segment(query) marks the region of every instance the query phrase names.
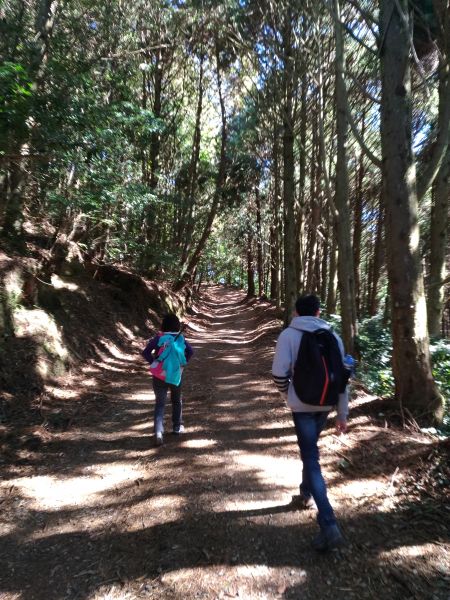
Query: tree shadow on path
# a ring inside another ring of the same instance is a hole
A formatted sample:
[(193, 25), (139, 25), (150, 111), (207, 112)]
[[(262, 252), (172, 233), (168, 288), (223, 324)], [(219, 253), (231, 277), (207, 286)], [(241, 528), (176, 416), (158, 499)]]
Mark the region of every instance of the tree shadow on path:
[[(30, 453), (28, 465), (8, 465), (2, 485), (3, 526), (0, 541), (0, 594), (7, 600), (91, 600), (103, 598), (219, 598), (239, 594), (245, 598), (382, 598), (379, 589), (389, 589), (389, 598), (400, 600), (425, 591), (440, 600), (446, 598), (439, 563), (421, 549), (447, 545), (449, 536), (440, 528), (410, 528), (419, 501), (395, 510), (356, 506), (351, 498), (336, 497), (342, 526), (349, 543), (341, 552), (322, 556), (311, 551), (310, 542), (316, 531), (314, 511), (294, 511), (290, 499), (297, 491), (300, 463), (290, 417), (270, 382), (270, 363), (278, 330), (271, 326), (257, 341), (261, 313), (268, 307), (242, 302), (242, 294), (213, 287), (208, 309), (216, 316), (209, 328), (189, 336), (197, 352), (185, 375), (185, 420), (187, 431), (184, 436), (167, 436), (162, 448), (153, 447), (150, 380), (138, 353), (110, 358), (106, 365), (85, 378), (85, 387), (77, 389), (83, 408), (69, 430), (49, 438), (39, 452)], [(353, 478), (335, 467), (337, 460), (324, 447), (324, 458), (332, 482), (331, 493)], [(412, 565), (427, 565), (426, 572)]]

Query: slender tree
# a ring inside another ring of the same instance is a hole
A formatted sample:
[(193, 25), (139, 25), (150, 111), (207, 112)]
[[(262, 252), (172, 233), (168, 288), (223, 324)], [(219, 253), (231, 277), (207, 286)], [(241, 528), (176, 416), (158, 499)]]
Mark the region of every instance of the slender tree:
[(354, 353), (354, 339), (357, 332), (357, 323), (353, 258), (353, 254), (351, 242), (351, 231), (347, 151), (348, 137), (347, 94), (344, 77), (345, 67), (345, 58), (341, 19), (341, 14), (339, 0), (334, 0), (334, 11), (336, 46), (336, 118), (337, 140), (336, 181), (335, 197), (336, 209), (338, 214), (337, 223), (337, 235), (339, 258), (338, 264), (339, 282), (342, 322), (342, 332), (344, 344), (350, 353)]

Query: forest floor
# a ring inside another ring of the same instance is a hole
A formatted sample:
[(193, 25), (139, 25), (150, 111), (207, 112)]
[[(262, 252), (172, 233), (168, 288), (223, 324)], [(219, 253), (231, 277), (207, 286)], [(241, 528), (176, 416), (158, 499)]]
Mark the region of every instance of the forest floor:
[(290, 499), (298, 493), (301, 465), (289, 411), (271, 382), (270, 367), (280, 324), (268, 302), (246, 302), (242, 293), (216, 286), (207, 288), (190, 318), (187, 336), (197, 352), (185, 373), (184, 435), (170, 435), (170, 405), (167, 411), (165, 445), (155, 448), (152, 433), (153, 394), (147, 369), (139, 354), (145, 340), (134, 339), (126, 353), (115, 348), (100, 362), (91, 361), (51, 393), (63, 404), (78, 406), (67, 423), (45, 421), (12, 456), (3, 456), (0, 507), (0, 599), (5, 600), (42, 600), (223, 599), (421, 599), (449, 600), (450, 596), (450, 523), (448, 445), (420, 432), (401, 428), (386, 404), (354, 387), (348, 434), (336, 437), (332, 417), (321, 437), (321, 460), (331, 500), (348, 543), (342, 550), (323, 555), (315, 553), (309, 545), (317, 530), (314, 510), (296, 510)]

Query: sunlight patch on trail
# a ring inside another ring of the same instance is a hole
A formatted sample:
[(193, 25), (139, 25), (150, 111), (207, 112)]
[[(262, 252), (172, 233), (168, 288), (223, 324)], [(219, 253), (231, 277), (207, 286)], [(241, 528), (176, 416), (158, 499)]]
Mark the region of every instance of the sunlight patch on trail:
[[(272, 421), (258, 424), (258, 429), (264, 430), (277, 429), (277, 430), (281, 428), (286, 429), (289, 431), (290, 427), (292, 430), (291, 422), (290, 420), (282, 421), (278, 421), (274, 420)], [(292, 439), (296, 439), (295, 433), (291, 435)], [(290, 417), (290, 412), (289, 415)]]
[[(194, 596), (213, 597), (218, 599), (234, 597), (256, 600), (272, 600), (278, 597), (290, 588), (295, 588), (306, 583), (307, 579), (307, 573), (304, 569), (280, 567), (270, 567), (265, 564), (246, 564), (233, 566), (225, 565), (221, 567), (213, 566), (204, 566), (200, 568), (187, 568), (169, 572), (161, 575), (161, 582), (175, 589), (178, 597), (193, 598)], [(210, 595), (213, 590), (215, 595)]]
[(150, 422), (141, 422), (143, 423), (138, 423), (130, 427), (130, 430), (133, 431), (137, 431), (146, 430), (149, 428), (150, 424)]
[(111, 589), (106, 592), (97, 592), (93, 595), (89, 597), (89, 600), (135, 600), (136, 598), (135, 594), (125, 592), (120, 588), (116, 590)]
[(401, 552), (405, 556), (416, 558), (421, 557), (431, 552), (434, 552), (435, 548), (432, 543), (425, 543), (421, 544), (416, 544), (412, 546), (398, 546), (394, 549), (383, 551), (378, 555), (382, 558), (388, 559), (393, 556)]
[[(136, 362), (136, 356), (132, 354), (121, 351), (115, 344), (111, 343), (111, 340), (105, 338), (99, 337), (98, 341), (104, 344), (107, 349), (109, 354), (116, 359), (120, 359), (120, 361), (130, 362), (132, 363)], [(104, 362), (112, 363), (115, 360), (107, 356), (101, 357)]]
[(217, 445), (217, 441), (213, 439), (193, 439), (189, 440), (186, 440), (180, 445), (186, 448), (200, 448), (211, 447)]
[(61, 400), (68, 400), (78, 398), (80, 394), (79, 390), (71, 390), (66, 388), (53, 386), (49, 384), (45, 384), (45, 391), (49, 394), (54, 398)]
[(401, 545), (389, 550), (381, 551), (378, 556), (380, 561), (391, 567), (413, 573), (419, 571), (423, 575), (428, 574), (431, 578), (435, 578), (437, 574), (441, 579), (441, 584), (445, 586), (450, 574), (450, 554), (441, 542), (431, 540), (422, 544), (412, 543), (409, 545)]
[(278, 488), (285, 488), (289, 490), (298, 488), (299, 465), (297, 457), (293, 458), (284, 457), (280, 458), (260, 454), (242, 453), (238, 451), (229, 452), (230, 462), (234, 461), (237, 470), (252, 469), (261, 483), (267, 485), (270, 490), (274, 485)]
[(343, 496), (357, 499), (362, 498), (379, 497), (385, 494), (386, 487), (386, 483), (377, 479), (364, 478), (352, 481), (344, 481), (343, 483), (333, 485), (334, 489), (338, 489)]
[[(101, 442), (120, 442), (125, 441), (130, 439), (130, 432), (132, 429), (128, 430), (123, 430), (120, 434), (115, 431), (109, 432), (96, 432), (95, 440)], [(88, 443), (92, 443), (94, 437), (88, 433), (82, 434), (78, 434), (77, 432), (67, 437), (67, 439), (75, 439), (80, 442), (84, 441)], [(140, 412), (137, 412), (137, 416), (141, 414)], [(148, 423), (144, 424), (148, 427)]]
[[(92, 505), (93, 499), (102, 500), (98, 496), (130, 480), (134, 480), (145, 475), (143, 471), (126, 463), (117, 463), (113, 465), (92, 466), (87, 469), (88, 474), (80, 477), (64, 478), (59, 478), (52, 476), (40, 476), (23, 478), (18, 478), (12, 482), (20, 491), (23, 496), (31, 500), (31, 508), (35, 510), (57, 510), (74, 506), (83, 506)], [(12, 486), (10, 481), (7, 486)]]
[(87, 378), (83, 379), (83, 386), (86, 387), (98, 387), (99, 385), (99, 381), (93, 377), (89, 378)]
[(225, 357), (223, 358), (224, 362), (228, 362), (234, 364), (241, 364), (243, 361), (243, 357), (233, 356), (228, 356), (230, 357)]
[(150, 396), (151, 398), (151, 394), (150, 387), (147, 391), (147, 389), (137, 392), (133, 392), (132, 394), (129, 394), (126, 389), (122, 397), (126, 397), (133, 400), (150, 402), (149, 401)]

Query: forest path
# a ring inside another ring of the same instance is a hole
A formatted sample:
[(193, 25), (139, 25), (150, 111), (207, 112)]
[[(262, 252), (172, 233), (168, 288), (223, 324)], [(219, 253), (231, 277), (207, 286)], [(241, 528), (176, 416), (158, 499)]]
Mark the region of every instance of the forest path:
[[(31, 451), (26, 461), (12, 466), (1, 484), (3, 517), (0, 559), (3, 565), (0, 592), (2, 600), (101, 600), (221, 598), (268, 599), (430, 598), (448, 600), (449, 545), (446, 512), (437, 495), (423, 512), (423, 500), (405, 492), (411, 474), (408, 465), (419, 464), (422, 455), (431, 469), (434, 449), (429, 439), (386, 427), (383, 419), (368, 414), (377, 401), (362, 394), (354, 401), (353, 418), (347, 436), (335, 437), (332, 419), (321, 437), (322, 463), (331, 499), (349, 544), (340, 552), (322, 556), (311, 551), (310, 542), (316, 532), (315, 511), (293, 511), (290, 497), (297, 493), (301, 467), (290, 414), (271, 382), (270, 367), (279, 326), (269, 303), (247, 303), (242, 292), (211, 286), (192, 316), (187, 336), (196, 350), (185, 376), (184, 436), (166, 435), (163, 447), (156, 448), (153, 441), (151, 381), (145, 366), (136, 355), (141, 342), (128, 354), (115, 350), (97, 367), (89, 367), (64, 390), (67, 398), (74, 393), (82, 408), (68, 430), (49, 436), (40, 455)], [(166, 411), (166, 431), (170, 431), (170, 402)]]

